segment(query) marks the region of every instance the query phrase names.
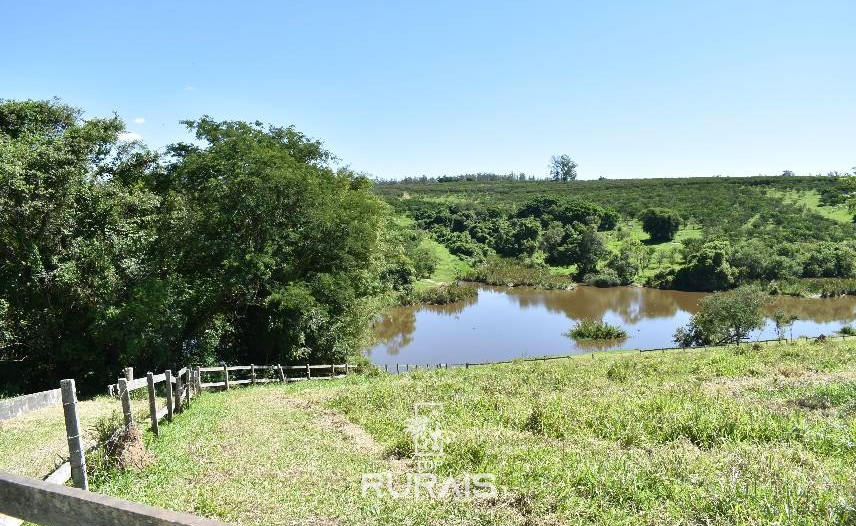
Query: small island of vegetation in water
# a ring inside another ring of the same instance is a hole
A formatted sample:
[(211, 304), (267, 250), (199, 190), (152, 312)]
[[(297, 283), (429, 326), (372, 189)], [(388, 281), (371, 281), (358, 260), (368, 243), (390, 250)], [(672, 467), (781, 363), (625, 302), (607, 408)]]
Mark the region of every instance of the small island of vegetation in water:
[(627, 338), (627, 332), (620, 327), (608, 323), (602, 320), (581, 319), (566, 335), (576, 340), (617, 340)]

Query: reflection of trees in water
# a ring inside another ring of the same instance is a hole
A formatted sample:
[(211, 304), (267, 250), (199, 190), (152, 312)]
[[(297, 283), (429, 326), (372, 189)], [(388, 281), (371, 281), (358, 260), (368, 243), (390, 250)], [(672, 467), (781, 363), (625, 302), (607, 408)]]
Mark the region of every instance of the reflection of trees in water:
[(477, 303), (477, 296), (469, 297), (461, 301), (444, 305), (432, 305), (414, 306), (413, 309), (425, 310), (433, 313), (450, 316), (459, 314), (468, 307)]
[(442, 315), (453, 316), (459, 314), (467, 307), (476, 304), (478, 298), (472, 297), (459, 302), (445, 305), (422, 305), (392, 308), (374, 327), (374, 332), (378, 342), (384, 345), (388, 354), (393, 356), (398, 355), (401, 350), (412, 342), (414, 332), (416, 328), (416, 312), (423, 310)]
[(667, 318), (676, 315), (678, 311), (696, 312), (697, 302), (703, 294), (632, 287), (598, 288), (581, 286), (573, 291), (542, 291), (531, 289), (526, 290), (518, 289), (507, 292), (517, 300), (522, 308), (542, 306), (551, 312), (562, 313), (572, 319), (580, 319), (584, 318), (601, 319), (609, 312), (613, 312), (620, 316), (624, 323), (634, 324), (648, 318)]
[(856, 297), (848, 296), (834, 298), (812, 299), (781, 296), (775, 298), (767, 308), (768, 315), (772, 313), (779, 308), (788, 314), (796, 315), (800, 320), (818, 322), (829, 322), (853, 319), (856, 312)]
[(414, 333), (416, 325), (416, 309), (409, 307), (399, 307), (392, 310), (378, 322), (374, 325), (374, 332), (379, 342), (385, 346), (386, 352), (390, 355), (397, 355), (401, 350), (412, 342), (412, 334)]
[[(560, 313), (572, 319), (592, 318), (601, 319), (609, 312), (614, 312), (627, 324), (634, 324), (646, 319), (673, 317), (680, 311), (697, 312), (697, 301), (705, 294), (638, 288), (623, 287), (604, 289), (589, 287), (579, 287), (573, 291), (544, 291), (533, 289), (510, 289), (499, 287), (484, 287), (496, 293), (505, 294), (514, 299), (521, 309), (530, 308), (544, 308), (553, 313)], [(455, 316), (468, 307), (476, 304), (477, 298), (471, 298), (464, 301), (447, 305), (400, 307), (392, 309), (374, 327), (376, 337), (389, 355), (396, 355), (413, 341), (416, 324), (416, 313), (423, 310), (442, 315)], [(776, 297), (768, 308), (769, 315), (778, 308), (796, 316), (801, 320), (821, 323), (854, 319), (856, 315), (856, 297), (849, 296), (840, 298), (812, 299), (789, 297)], [(595, 350), (614, 347), (621, 342), (610, 341), (606, 342), (576, 342), (579, 348)]]

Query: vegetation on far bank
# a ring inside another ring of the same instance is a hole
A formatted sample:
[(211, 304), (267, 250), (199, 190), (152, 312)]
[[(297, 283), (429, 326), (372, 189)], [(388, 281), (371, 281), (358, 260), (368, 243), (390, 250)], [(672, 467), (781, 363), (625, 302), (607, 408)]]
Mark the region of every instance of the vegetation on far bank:
[[(443, 179), (379, 184), (375, 191), (451, 252), (477, 267), (496, 257), (547, 265), (578, 280), (601, 287), (638, 283), (654, 287), (708, 291), (723, 290), (758, 281), (781, 293), (804, 294), (824, 283), (818, 294), (835, 295), (847, 281), (856, 278), (856, 230), (851, 221), (842, 221), (855, 185), (853, 176), (805, 177), (693, 178), (556, 182), (480, 178), (473, 180)], [(801, 280), (812, 280), (801, 290)]]
[[(118, 471), (94, 478), (95, 491), (241, 524), (278, 524), (284, 522), (397, 525), (403, 523), (652, 525), (711, 524), (839, 525), (856, 521), (856, 355), (850, 341), (822, 342), (803, 341), (751, 347), (747, 345), (660, 353), (606, 353), (576, 358), (388, 375), (367, 375), (340, 381), (263, 386), (206, 394), (174, 422), (162, 424), (160, 438), (145, 436), (151, 462), (140, 470)], [(450, 438), (437, 465), (428, 469), (442, 479), (467, 473), (493, 473), (501, 490), (497, 499), (394, 499), (360, 491), (362, 473), (391, 473), (400, 490), (407, 474), (415, 471), (407, 425), (415, 402), (441, 402), (442, 426)]]
[(490, 285), (514, 287), (519, 286), (528, 286), (546, 289), (572, 290), (576, 286), (573, 280), (566, 276), (552, 272), (548, 266), (541, 264), (530, 263), (500, 258), (490, 258), (471, 272), (465, 275), (465, 279)]

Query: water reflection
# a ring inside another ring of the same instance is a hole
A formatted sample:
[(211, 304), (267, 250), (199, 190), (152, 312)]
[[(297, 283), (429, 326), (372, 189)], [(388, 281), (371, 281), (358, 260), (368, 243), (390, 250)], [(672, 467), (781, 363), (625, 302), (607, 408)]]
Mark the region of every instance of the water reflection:
[[(569, 354), (604, 349), (627, 348), (654, 348), (671, 346), (674, 329), (687, 323), (704, 294), (628, 287), (601, 289), (582, 286), (573, 291), (548, 291), (520, 288), (480, 287), (478, 299), (442, 306), (401, 307), (394, 309), (374, 327), (379, 343), (367, 352), (375, 363), (455, 363), (500, 360), (526, 356)], [(856, 311), (856, 297), (825, 299), (808, 299), (780, 297), (774, 299), (769, 308), (770, 314), (779, 308), (798, 317), (793, 329), (793, 335), (830, 334), (852, 320)], [(625, 341), (576, 343), (563, 335), (576, 321), (583, 318), (602, 319), (621, 326), (629, 333)], [(764, 329), (752, 335), (756, 338), (775, 338), (775, 329), (770, 321)]]

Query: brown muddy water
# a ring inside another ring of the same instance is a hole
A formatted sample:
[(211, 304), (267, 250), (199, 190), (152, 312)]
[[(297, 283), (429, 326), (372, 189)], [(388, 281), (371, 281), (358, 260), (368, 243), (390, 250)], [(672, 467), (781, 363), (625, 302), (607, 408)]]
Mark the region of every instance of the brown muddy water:
[[(659, 348), (673, 346), (672, 338), (676, 328), (686, 324), (697, 309), (697, 301), (706, 294), (632, 287), (600, 288), (581, 286), (572, 291), (549, 291), (534, 289), (481, 286), (477, 299), (441, 306), (394, 307), (374, 328), (379, 343), (365, 353), (377, 364), (427, 364), (499, 361), (523, 357), (575, 354), (598, 350)], [(831, 335), (856, 318), (856, 296), (826, 299), (779, 297), (775, 299), (771, 311), (780, 308), (799, 317), (792, 329), (793, 336)], [(627, 340), (595, 343), (578, 343), (563, 335), (579, 320), (584, 318), (601, 319), (624, 328), (628, 335)], [(769, 319), (765, 328), (752, 334), (751, 339), (774, 339), (776, 335), (774, 324)]]

